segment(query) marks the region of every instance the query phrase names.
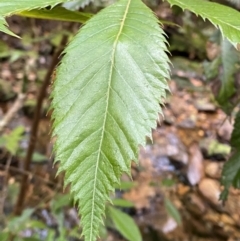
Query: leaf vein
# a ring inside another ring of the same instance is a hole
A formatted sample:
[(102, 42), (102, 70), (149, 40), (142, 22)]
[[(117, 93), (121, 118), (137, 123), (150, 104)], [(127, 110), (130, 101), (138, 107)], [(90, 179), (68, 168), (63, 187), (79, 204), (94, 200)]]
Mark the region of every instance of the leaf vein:
[(99, 147), (98, 154), (95, 171), (94, 176), (93, 194), (92, 199), (91, 217), (90, 226), (90, 241), (92, 241), (93, 233), (93, 225), (94, 209), (95, 197), (96, 189), (96, 185), (98, 169), (100, 159), (100, 155), (102, 147), (104, 137), (104, 133), (106, 126), (107, 119), (107, 115), (109, 103), (111, 86), (112, 81), (113, 67), (114, 69), (115, 54), (119, 38), (122, 32), (129, 9), (129, 8), (131, 1), (132, 0), (128, 0), (123, 18), (120, 25), (120, 28), (117, 35), (113, 45), (111, 61), (110, 74), (109, 73), (108, 86), (107, 98), (105, 114), (103, 124), (103, 128)]

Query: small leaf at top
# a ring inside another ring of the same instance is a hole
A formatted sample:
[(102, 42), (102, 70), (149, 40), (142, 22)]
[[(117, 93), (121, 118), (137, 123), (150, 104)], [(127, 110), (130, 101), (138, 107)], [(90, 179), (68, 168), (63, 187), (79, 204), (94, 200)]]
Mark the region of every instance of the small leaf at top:
[(201, 0), (166, 0), (172, 5), (176, 5), (180, 7), (185, 10), (186, 9), (187, 9), (200, 16), (204, 19), (207, 19), (220, 29), (221, 33), (237, 48), (238, 48), (238, 44), (240, 44), (240, 14), (237, 10), (217, 3)]
[(68, 1), (69, 0), (10, 0), (0, 0), (0, 31), (1, 31), (8, 34), (13, 36), (18, 37), (18, 36), (10, 31), (7, 27), (8, 26), (4, 18), (11, 15), (21, 12), (25, 10), (30, 10), (36, 8), (43, 8), (48, 6), (52, 6), (52, 7), (60, 3)]

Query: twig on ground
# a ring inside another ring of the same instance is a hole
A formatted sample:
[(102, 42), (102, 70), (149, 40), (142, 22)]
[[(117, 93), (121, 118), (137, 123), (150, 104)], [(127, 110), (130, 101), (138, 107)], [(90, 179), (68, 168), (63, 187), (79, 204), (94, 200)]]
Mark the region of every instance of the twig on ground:
[[(30, 171), (30, 166), (36, 143), (38, 129), (43, 100), (44, 100), (46, 93), (47, 87), (49, 86), (51, 78), (52, 75), (56, 66), (59, 62), (59, 57), (63, 49), (67, 42), (68, 38), (65, 34), (62, 38), (61, 43), (59, 47), (54, 54), (50, 65), (45, 77), (39, 93), (38, 95), (36, 109), (35, 107), (33, 122), (32, 121), (31, 131), (27, 153), (24, 163), (24, 169), (25, 173)], [(24, 205), (26, 194), (28, 190), (28, 175), (24, 174), (22, 177), (22, 180), (20, 186), (20, 190), (14, 211), (15, 215), (20, 215), (22, 212)]]
[(21, 93), (19, 93), (16, 100), (12, 106), (4, 116), (2, 120), (0, 120), (0, 132), (2, 131), (5, 126), (7, 126), (7, 125), (18, 111), (21, 107), (22, 108), (24, 100), (25, 100), (26, 96), (25, 94)]
[[(22, 175), (27, 175), (29, 180), (32, 180), (33, 178), (38, 180), (48, 185), (55, 185), (55, 183), (51, 181), (39, 176), (32, 173), (18, 168), (13, 166), (10, 166), (9, 169), (10, 170), (18, 173)], [(4, 167), (4, 165), (0, 163), (0, 167)]]

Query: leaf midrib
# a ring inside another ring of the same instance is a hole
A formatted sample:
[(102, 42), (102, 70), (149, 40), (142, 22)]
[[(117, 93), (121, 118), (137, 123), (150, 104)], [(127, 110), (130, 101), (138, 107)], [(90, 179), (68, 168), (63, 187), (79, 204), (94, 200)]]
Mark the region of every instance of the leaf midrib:
[(122, 32), (126, 18), (128, 13), (131, 0), (128, 0), (125, 12), (124, 13), (120, 26), (118, 33), (114, 42), (112, 51), (111, 60), (110, 72), (109, 74), (108, 83), (107, 96), (105, 113), (103, 123), (103, 127), (100, 140), (97, 158), (96, 166), (94, 176), (93, 192), (92, 201), (91, 215), (90, 230), (90, 241), (92, 241), (93, 233), (93, 224), (95, 200), (96, 189), (96, 185), (98, 170), (101, 153), (102, 145), (103, 142), (106, 125), (106, 123), (108, 112), (109, 102), (110, 94), (112, 79), (113, 72), (115, 60), (115, 55), (118, 42), (120, 36)]

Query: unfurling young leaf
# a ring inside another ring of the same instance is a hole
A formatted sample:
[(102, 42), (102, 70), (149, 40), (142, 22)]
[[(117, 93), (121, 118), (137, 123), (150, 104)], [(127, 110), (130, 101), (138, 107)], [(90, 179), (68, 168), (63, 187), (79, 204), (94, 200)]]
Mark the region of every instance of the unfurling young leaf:
[(140, 0), (122, 0), (108, 7), (92, 18), (79, 32), (65, 50), (65, 55), (60, 66), (57, 71), (57, 76), (52, 93), (53, 101), (52, 101), (54, 124), (53, 134), (57, 137), (55, 145), (56, 161), (60, 161), (59, 171), (65, 171), (65, 184), (71, 184), (71, 188), (75, 201), (79, 203), (83, 233), (86, 241), (96, 241), (98, 230), (105, 212), (105, 203), (110, 200), (109, 195), (120, 181), (121, 174), (125, 172), (130, 175), (131, 160), (137, 161), (139, 145), (145, 145), (145, 136), (151, 136), (151, 130), (156, 127), (156, 121), (161, 110), (159, 103), (162, 103), (165, 96), (165, 92), (168, 88), (166, 79), (169, 79), (169, 61), (166, 53), (165, 38), (156, 18), (152, 12)]

